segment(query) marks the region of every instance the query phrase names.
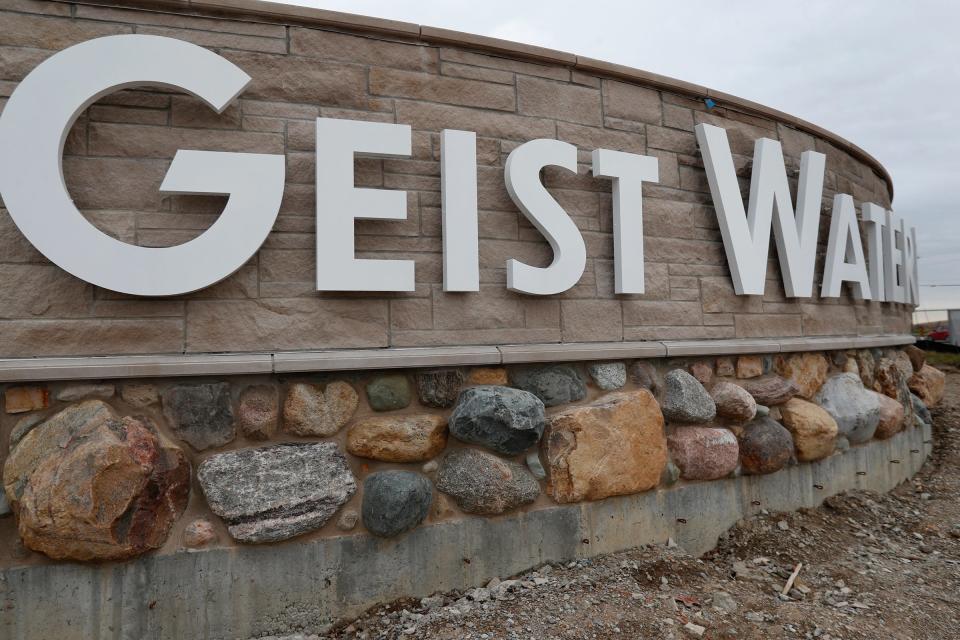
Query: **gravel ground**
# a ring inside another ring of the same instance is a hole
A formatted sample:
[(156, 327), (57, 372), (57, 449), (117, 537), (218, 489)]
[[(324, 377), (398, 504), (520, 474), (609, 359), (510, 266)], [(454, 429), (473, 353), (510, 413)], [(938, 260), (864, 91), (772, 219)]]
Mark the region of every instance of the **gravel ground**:
[[(832, 639), (923, 638), (960, 638), (960, 504), (955, 497), (960, 489), (960, 369), (948, 370), (946, 397), (934, 413), (935, 451), (920, 473), (888, 495), (854, 491), (828, 499), (822, 507), (784, 514), (763, 513), (741, 523), (722, 537), (718, 548), (698, 559), (673, 546), (642, 547), (621, 553), (559, 565), (546, 565), (522, 575), (493, 580), (487, 587), (376, 606), (359, 619), (338, 624), (323, 637), (334, 639), (475, 639), (736, 638), (813, 638)], [(792, 588), (782, 594), (791, 574), (800, 567)]]

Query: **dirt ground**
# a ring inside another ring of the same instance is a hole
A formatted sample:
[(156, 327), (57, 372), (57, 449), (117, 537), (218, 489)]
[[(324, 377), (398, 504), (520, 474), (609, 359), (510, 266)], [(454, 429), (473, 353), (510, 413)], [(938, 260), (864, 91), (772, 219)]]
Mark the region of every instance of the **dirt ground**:
[[(496, 578), (487, 588), (437, 595), (418, 601), (408, 600), (374, 608), (360, 619), (338, 625), (326, 637), (333, 639), (519, 639), (694, 638), (725, 639), (784, 638), (859, 639), (900, 638), (960, 639), (960, 502), (956, 498), (960, 484), (960, 369), (947, 368), (947, 396), (934, 412), (935, 451), (920, 473), (888, 495), (853, 491), (827, 500), (823, 507), (784, 514), (763, 514), (740, 523), (722, 538), (717, 549), (698, 559), (675, 547), (643, 547), (621, 553), (560, 565), (547, 565), (519, 576)], [(796, 580), (785, 596), (780, 594), (795, 568), (802, 563)]]

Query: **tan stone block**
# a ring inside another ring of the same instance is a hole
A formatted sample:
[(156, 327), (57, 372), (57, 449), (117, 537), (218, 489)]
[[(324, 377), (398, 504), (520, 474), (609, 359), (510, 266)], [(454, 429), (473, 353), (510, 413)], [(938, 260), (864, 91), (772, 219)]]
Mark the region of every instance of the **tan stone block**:
[(603, 123), (600, 92), (594, 89), (559, 83), (537, 78), (525, 77), (517, 77), (517, 90), (518, 106), (520, 113), (599, 126)]
[(520, 300), (524, 310), (525, 322), (526, 328), (559, 328), (561, 315), (560, 307), (561, 301), (553, 299), (524, 298)]
[(100, 209), (158, 210), (162, 199), (159, 188), (170, 164), (164, 160), (149, 160), (130, 158), (93, 158), (70, 156), (63, 159), (63, 167), (68, 189), (76, 205), (81, 208)]
[(405, 347), (440, 346), (472, 344), (476, 345), (521, 344), (552, 342), (561, 342), (560, 329), (548, 328), (543, 329), (511, 328), (503, 329), (470, 329), (448, 330), (408, 331), (394, 331), (391, 336), (391, 346)]
[(440, 330), (461, 329), (477, 329), (520, 328), (524, 326), (524, 310), (519, 296), (498, 290), (500, 288), (483, 285), (479, 293), (464, 293), (453, 295), (435, 289), (433, 296), (435, 326)]
[[(801, 303), (803, 330), (802, 335), (858, 335), (858, 326), (855, 308), (845, 304), (811, 304)], [(801, 335), (800, 333), (790, 335)]]
[(295, 55), (343, 61), (368, 65), (376, 65), (411, 70), (437, 72), (439, 65), (437, 49), (419, 44), (409, 44), (390, 41), (372, 37), (357, 36), (325, 30), (290, 27), (290, 52)]
[(187, 306), (187, 352), (287, 350), (387, 346), (387, 302), (382, 299), (276, 299), (253, 301), (190, 301)]
[(261, 54), (232, 50), (224, 50), (219, 53), (240, 67), (254, 79), (244, 92), (245, 98), (272, 101), (283, 101), (318, 105), (368, 109), (372, 101), (366, 94), (366, 71), (362, 66), (330, 62), (319, 64), (310, 58)]
[(434, 131), (438, 132), (446, 128), (475, 131), (478, 135), (513, 140), (528, 140), (540, 138), (554, 138), (556, 134), (555, 123), (547, 120), (506, 113), (500, 113), (464, 107), (398, 100), (396, 104), (397, 120), (411, 125), (414, 129)]
[[(661, 238), (653, 242), (645, 242), (645, 261), (668, 263), (672, 266), (679, 264), (702, 265), (726, 265), (726, 261), (722, 243), (698, 240), (671, 238)], [(707, 272), (698, 272), (698, 276)]]
[(284, 154), (283, 136), (279, 134), (228, 130), (214, 130), (168, 127), (158, 127), (96, 122), (89, 125), (89, 142), (90, 154), (101, 156), (117, 156), (147, 158), (172, 158), (178, 149), (198, 149), (214, 151)]
[(669, 326), (702, 325), (702, 310), (699, 302), (670, 301), (631, 300), (622, 302), (623, 312), (623, 321), (626, 326), (651, 326), (656, 325)]
[(111, 105), (94, 105), (89, 108), (88, 114), (91, 121), (133, 124), (140, 124), (162, 126), (167, 124), (169, 117), (167, 111), (158, 109), (131, 108)]
[(612, 80), (603, 80), (604, 113), (609, 116), (659, 125), (662, 118), (661, 100), (659, 92), (652, 89)]
[(168, 353), (180, 353), (183, 349), (183, 322), (179, 319), (96, 319), (92, 320), (13, 320), (0, 323), (0, 353), (5, 357), (27, 357), (77, 355), (98, 355)]
[(50, 16), (71, 16), (71, 5), (48, 2), (44, 0), (8, 0), (5, 2), (4, 9), (26, 13), (37, 13)]
[(94, 38), (133, 32), (133, 27), (126, 25), (25, 14), (6, 11), (0, 13), (0, 45), (7, 45), (52, 50), (59, 50)]
[(492, 368), (482, 367), (480, 368), (474, 368), (469, 371), (467, 380), (467, 384), (474, 385), (494, 385), (505, 386), (509, 383), (506, 369), (502, 368)]
[(14, 414), (45, 409), (49, 406), (49, 390), (44, 387), (32, 386), (21, 386), (17, 387), (9, 387), (4, 391), (5, 405), (5, 412), (8, 414)]
[(509, 71), (485, 68), (451, 62), (443, 62), (441, 65), (441, 74), (460, 78), (513, 85), (515, 81), (514, 73)]
[(16, 264), (0, 264), (0, 318), (37, 317), (76, 317), (89, 315), (92, 298), (92, 286), (57, 267), (50, 265)]
[(642, 132), (633, 133), (614, 131), (607, 129), (565, 122), (557, 122), (557, 139), (573, 144), (588, 152), (598, 148), (604, 148), (640, 154), (644, 154), (646, 150), (645, 136)]
[(760, 313), (764, 310), (761, 296), (743, 295), (736, 295), (730, 277), (708, 277), (700, 278), (700, 286), (702, 294), (704, 312), (711, 313), (725, 312), (748, 313)]
[(49, 263), (22, 234), (16, 226), (6, 209), (0, 208), (0, 253), (6, 263), (22, 263), (26, 262), (39, 263)]
[(390, 310), (391, 330), (430, 330), (433, 326), (433, 309), (431, 299), (396, 299), (389, 301)]
[(141, 25), (161, 26), (217, 32), (285, 39), (287, 30), (284, 25), (259, 22), (202, 17), (169, 12), (135, 10), (80, 4), (75, 7), (75, 17), (110, 22), (120, 22)]
[(778, 337), (798, 336), (803, 335), (800, 316), (796, 315), (779, 315), (764, 313), (762, 314), (737, 314), (735, 317), (736, 337), (745, 338)]
[(549, 78), (556, 80), (565, 81), (570, 80), (570, 72), (567, 68), (555, 65), (543, 64), (487, 55), (454, 48), (441, 48), (440, 53), (441, 60), (462, 63), (485, 68), (508, 70), (521, 74)]
[(642, 492), (657, 486), (667, 458), (663, 418), (658, 403), (647, 389), (637, 391), (611, 393), (588, 405), (569, 408), (550, 417), (541, 442), (541, 455), (548, 475), (547, 492), (556, 502), (567, 503)]
[(406, 98), (508, 111), (514, 111), (516, 107), (516, 99), (513, 87), (494, 83), (456, 78), (380, 67), (371, 67), (369, 77), (369, 89), (371, 94)]
[(108, 105), (135, 108), (164, 110), (169, 108), (171, 101), (171, 97), (169, 94), (159, 93), (148, 88), (140, 88), (136, 89), (127, 89), (105, 95), (98, 100), (94, 105)]
[(8, 81), (20, 81), (38, 65), (50, 55), (47, 50), (23, 48), (16, 46), (0, 46), (0, 79)]
[(689, 191), (707, 194), (710, 193), (709, 186), (705, 171), (699, 168), (681, 165), (678, 170), (680, 179), (680, 188), (685, 191)]
[(624, 341), (673, 340), (688, 340), (725, 339), (734, 337), (734, 328), (730, 326), (673, 326), (642, 326), (624, 328)]
[(761, 356), (751, 355), (737, 357), (736, 365), (736, 377), (739, 379), (749, 379), (758, 377), (763, 374), (763, 360)]
[(286, 54), (287, 44), (284, 38), (265, 37), (175, 28), (154, 26), (141, 26), (137, 27), (137, 34), (167, 37), (185, 41), (208, 48), (244, 50), (267, 53)]
[(173, 95), (171, 99), (171, 124), (175, 127), (186, 127), (210, 129), (236, 129), (240, 127), (241, 121), (241, 105), (236, 101), (219, 114), (199, 99), (192, 96), (180, 95)]
[(561, 305), (563, 336), (563, 342), (587, 342), (618, 341), (622, 340), (623, 330), (623, 321), (621, 313), (620, 302), (616, 300), (562, 300)]
[(663, 108), (663, 126), (693, 132), (695, 128), (695, 123), (693, 113), (690, 109), (675, 104), (664, 103)]
[(693, 133), (670, 128), (654, 126), (647, 126), (647, 141), (650, 148), (661, 149), (687, 155), (700, 157), (695, 137)]

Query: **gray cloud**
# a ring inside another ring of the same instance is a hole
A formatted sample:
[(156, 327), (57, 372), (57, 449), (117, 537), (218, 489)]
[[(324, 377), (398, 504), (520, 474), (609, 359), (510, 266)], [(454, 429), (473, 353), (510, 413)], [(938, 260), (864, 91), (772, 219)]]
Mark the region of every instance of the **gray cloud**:
[[(955, 209), (960, 185), (954, 163), (960, 155), (955, 112), (960, 104), (960, 45), (955, 32), (960, 22), (960, 4), (947, 1), (884, 3), (865, 0), (788, 2), (744, 1), (722, 3), (649, 1), (629, 2), (512, 1), (454, 2), (395, 0), (298, 0), (300, 4), (395, 19), (518, 40), (645, 69), (738, 95), (804, 118), (848, 138), (878, 158), (892, 174), (896, 191), (894, 209), (917, 226), (921, 283), (960, 283), (960, 220)], [(922, 289), (922, 308), (960, 307), (960, 288)]]

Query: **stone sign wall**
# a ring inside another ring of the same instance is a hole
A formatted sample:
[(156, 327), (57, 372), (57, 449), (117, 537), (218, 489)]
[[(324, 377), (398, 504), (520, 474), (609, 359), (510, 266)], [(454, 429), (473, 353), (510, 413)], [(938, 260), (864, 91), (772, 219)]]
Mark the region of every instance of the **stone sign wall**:
[[(622, 69), (532, 47), (492, 51), (489, 42), (381, 21), (322, 24), (266, 11), (216, 15), (175, 2), (128, 7), (16, 0), (0, 7), (0, 110), (19, 80), (53, 52), (98, 36), (133, 33), (169, 36), (208, 47), (240, 66), (254, 81), (221, 116), (187, 95), (158, 90), (129, 90), (104, 97), (83, 114), (67, 139), (63, 164), (68, 188), (80, 209), (97, 227), (129, 243), (158, 247), (184, 243), (211, 225), (224, 206), (224, 198), (163, 195), (157, 190), (177, 148), (284, 154), (287, 162), (285, 196), (276, 225), (258, 254), (228, 280), (188, 296), (154, 299), (129, 297), (94, 287), (49, 264), (21, 235), (3, 209), (0, 217), (0, 357), (276, 351), (478, 344), (602, 342), (906, 333), (910, 316), (907, 305), (856, 302), (852, 299), (785, 299), (773, 248), (764, 296), (735, 296), (693, 128), (699, 122), (726, 128), (744, 189), (749, 179), (754, 139), (765, 137), (780, 140), (794, 184), (803, 150), (825, 152), (827, 161), (816, 283), (821, 280), (831, 198), (837, 191), (890, 207), (891, 190), (881, 166), (847, 142), (789, 116), (716, 95), (714, 108), (705, 106), (705, 89)], [(357, 221), (357, 257), (416, 260), (416, 291), (390, 294), (336, 294), (315, 292), (315, 120), (318, 116), (410, 124), (414, 130), (412, 159), (357, 159), (357, 185), (407, 191), (406, 221)], [(505, 157), (522, 141), (552, 137), (578, 145), (581, 165), (576, 176), (559, 169), (545, 171), (546, 185), (583, 233), (588, 251), (587, 269), (576, 287), (560, 295), (532, 296), (507, 291), (505, 262), (512, 257), (539, 267), (551, 262), (551, 247), (515, 207), (503, 184)], [(444, 127), (477, 131), (481, 292), (448, 294), (442, 291), (439, 154), (439, 133)], [(610, 181), (589, 176), (589, 150), (599, 146), (658, 157), (660, 182), (644, 187), (646, 294), (614, 295)]]

